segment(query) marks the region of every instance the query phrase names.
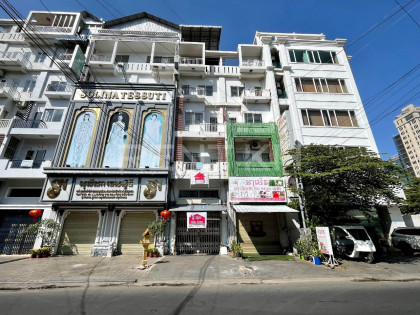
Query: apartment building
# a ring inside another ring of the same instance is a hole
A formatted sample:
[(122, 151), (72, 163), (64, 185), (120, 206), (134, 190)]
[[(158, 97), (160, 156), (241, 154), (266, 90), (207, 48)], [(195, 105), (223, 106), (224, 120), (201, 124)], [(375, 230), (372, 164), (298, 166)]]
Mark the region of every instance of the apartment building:
[[(53, 218), (62, 228), (55, 244), (56, 253), (108, 256), (141, 253), (140, 238), (148, 223), (155, 220), (164, 208), (172, 212), (164, 237), (158, 242), (161, 252), (216, 254), (221, 245), (229, 245), (233, 239), (239, 241), (246, 252), (277, 253), (289, 248), (299, 235), (300, 213), (286, 206), (291, 197), (287, 186), (293, 184), (283, 173), (287, 149), (312, 143), (363, 147), (378, 152), (343, 46), (345, 39), (327, 40), (324, 34), (267, 33), (257, 32), (252, 44), (239, 44), (234, 52), (219, 50), (222, 27), (218, 26), (178, 25), (144, 12), (104, 22), (87, 12), (31, 12), (23, 29), (6, 20), (0, 21), (3, 29), (0, 47), (5, 57), (0, 69), (4, 71), (0, 99), (1, 174), (0, 208), (2, 217), (0, 242), (2, 253), (23, 253), (33, 246), (34, 238), (23, 241), (12, 232), (30, 223), (29, 210), (39, 208), (44, 210), (43, 218)], [(37, 52), (34, 35), (43, 38), (49, 50)]]
[(394, 141), (397, 147), (399, 155), (400, 155), (405, 163), (407, 169), (417, 177), (420, 177), (420, 131), (419, 127), (420, 123), (420, 108), (411, 104), (402, 109), (402, 112), (395, 118), (394, 122), (399, 134), (394, 137)]

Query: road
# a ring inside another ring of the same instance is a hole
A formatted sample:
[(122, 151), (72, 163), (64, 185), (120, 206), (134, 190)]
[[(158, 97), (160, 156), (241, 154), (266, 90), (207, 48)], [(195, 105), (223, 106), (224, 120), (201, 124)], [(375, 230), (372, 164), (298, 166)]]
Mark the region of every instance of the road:
[(306, 283), (297, 283), (265, 285), (208, 285), (158, 286), (122, 285), (94, 286), (82, 285), (75, 287), (66, 287), (61, 284), (54, 288), (29, 288), (17, 290), (4, 290), (0, 292), (1, 314), (166, 314), (354, 314), (418, 314), (420, 307), (420, 281), (406, 282), (356, 282), (344, 281), (319, 283), (311, 281)]

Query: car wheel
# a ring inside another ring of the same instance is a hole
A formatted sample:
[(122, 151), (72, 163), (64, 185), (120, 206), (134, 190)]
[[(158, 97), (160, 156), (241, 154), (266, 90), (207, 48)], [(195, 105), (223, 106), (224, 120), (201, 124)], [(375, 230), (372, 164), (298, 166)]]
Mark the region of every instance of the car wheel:
[(365, 262), (369, 264), (375, 263), (373, 262), (375, 261), (373, 253), (368, 253), (365, 257)]
[(414, 251), (409, 244), (405, 243), (404, 243), (400, 245), (401, 250), (403, 254), (403, 255), (408, 256), (412, 256), (414, 253)]

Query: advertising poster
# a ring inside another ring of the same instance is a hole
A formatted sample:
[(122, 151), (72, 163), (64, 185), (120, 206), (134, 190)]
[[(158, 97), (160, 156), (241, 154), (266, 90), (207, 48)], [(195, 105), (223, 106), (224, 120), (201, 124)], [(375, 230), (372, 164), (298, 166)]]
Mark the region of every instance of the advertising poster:
[(271, 177), (231, 177), (229, 180), (229, 189), (230, 201), (235, 202), (285, 202), (286, 200), (285, 186), (284, 182), (281, 178)]
[(329, 229), (328, 227), (316, 227), (316, 231), (319, 249), (322, 253), (329, 255), (333, 255), (333, 251), (332, 246)]
[(198, 228), (206, 228), (207, 226), (207, 212), (187, 212), (187, 229)]

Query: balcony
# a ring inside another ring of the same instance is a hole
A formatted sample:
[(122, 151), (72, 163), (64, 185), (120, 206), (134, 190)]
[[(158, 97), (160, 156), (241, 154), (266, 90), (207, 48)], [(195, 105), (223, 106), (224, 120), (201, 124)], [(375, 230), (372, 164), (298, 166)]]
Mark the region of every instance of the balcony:
[(167, 57), (155, 56), (151, 65), (153, 71), (159, 71), (159, 73), (173, 73), (173, 72), (175, 68), (174, 57)]
[(203, 87), (189, 87), (184, 86), (182, 89), (182, 92), (184, 96), (184, 102), (187, 101), (204, 101), (205, 99), (206, 89)]
[(260, 60), (254, 59), (249, 59), (247, 60), (243, 60), (240, 64), (240, 71), (241, 77), (246, 78), (253, 78), (262, 77), (265, 75), (266, 69), (264, 62)]
[(6, 82), (0, 82), (0, 97), (8, 98), (9, 99), (16, 100), (20, 99), (20, 94), (21, 93), (17, 92), (16, 88), (13, 87)]
[(14, 119), (0, 119), (0, 134), (6, 134), (13, 120)]
[(27, 69), (32, 68), (32, 64), (31, 63), (26, 56), (20, 52), (0, 52), (0, 69), (4, 70), (15, 71), (19, 71), (23, 73), (27, 73)]
[(20, 33), (0, 33), (0, 41), (3, 42), (12, 42), (10, 43), (17, 42), (23, 42), (24, 40), (24, 38), (22, 34)]
[(113, 75), (117, 74), (118, 68), (118, 64), (112, 58), (112, 54), (94, 54), (90, 57), (89, 63), (93, 69), (98, 71), (101, 72), (111, 72), (115, 74)]
[(57, 84), (51, 84), (47, 85), (44, 95), (51, 99), (71, 99), (71, 98), (73, 91), (73, 87), (69, 85), (68, 85), (64, 82)]
[(271, 95), (270, 90), (266, 90), (256, 89), (257, 90), (245, 89), (242, 95), (243, 100), (248, 102), (257, 103), (269, 103), (271, 99)]
[(61, 123), (60, 125), (60, 129), (48, 129), (47, 125), (44, 121), (40, 120), (28, 120), (18, 119), (14, 118), (11, 124), (10, 134), (21, 138), (30, 139), (41, 139), (39, 138), (47, 139), (51, 139), (58, 138), (60, 134), (61, 130)]
[[(151, 65), (148, 63), (133, 63), (129, 62), (127, 63), (120, 63), (118, 64), (122, 65), (126, 73), (151, 73), (152, 67), (151, 69)], [(121, 72), (121, 68), (120, 68), (117, 70)]]
[(20, 179), (29, 178), (27, 179), (41, 178), (39, 179), (45, 178), (45, 174), (43, 174), (43, 168), (51, 166), (51, 160), (16, 160), (0, 159), (0, 178), (9, 178)]
[(227, 162), (215, 162), (211, 163), (191, 162), (175, 161), (175, 168), (172, 172), (172, 178), (179, 179), (191, 179), (192, 172), (201, 171), (208, 173), (210, 179), (227, 179), (228, 177), (227, 166)]
[(197, 72), (197, 74), (201, 74), (205, 72), (206, 67), (204, 63), (204, 59), (202, 58), (185, 57), (181, 57), (180, 59), (179, 66), (179, 70), (182, 72), (187, 72), (191, 74), (192, 73)]
[(206, 75), (213, 75), (218, 76), (216, 75), (231, 76), (237, 76), (240, 74), (239, 71), (239, 67), (235, 66), (206, 66), (206, 71), (205, 69)]
[(59, 54), (57, 58), (57, 62), (60, 63), (67, 65), (69, 65), (71, 60), (73, 56), (73, 54), (66, 53), (62, 53), (60, 54)]
[(178, 131), (176, 136), (182, 137), (197, 138), (216, 138), (225, 137), (225, 133), (226, 129), (224, 124), (202, 123), (201, 124), (197, 124), (185, 125), (183, 131)]

